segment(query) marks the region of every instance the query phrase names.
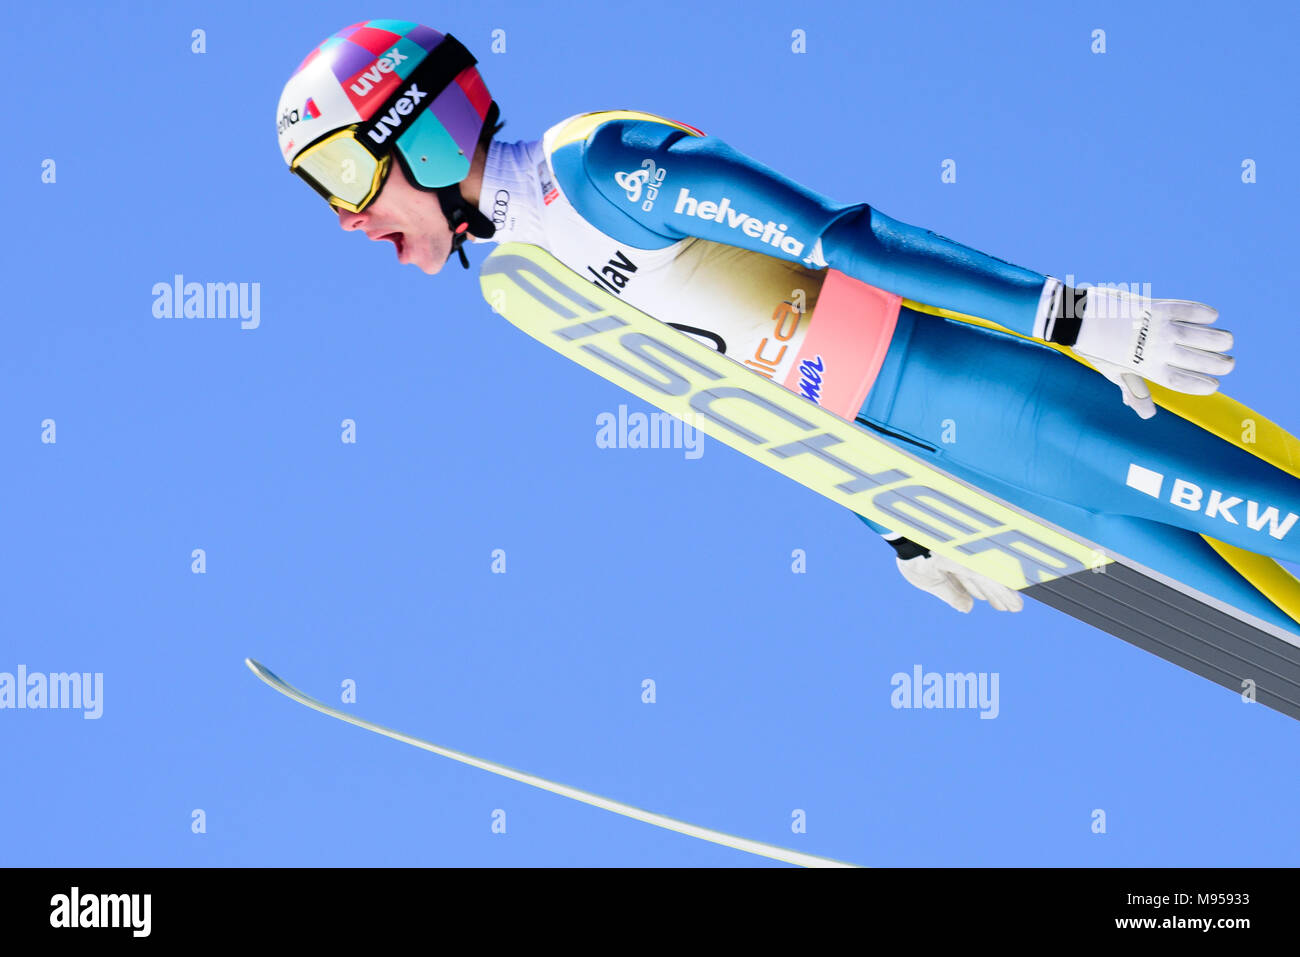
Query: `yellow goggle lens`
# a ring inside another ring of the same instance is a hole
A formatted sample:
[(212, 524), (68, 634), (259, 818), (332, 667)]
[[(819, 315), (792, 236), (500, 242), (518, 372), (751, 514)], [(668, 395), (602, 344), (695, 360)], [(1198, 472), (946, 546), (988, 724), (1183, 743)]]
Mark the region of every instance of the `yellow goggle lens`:
[(306, 149), (294, 161), (290, 169), (305, 179), (333, 205), (357, 212), (364, 208), (381, 189), (390, 164), (389, 156), (378, 160), (354, 139), (353, 130), (343, 130)]

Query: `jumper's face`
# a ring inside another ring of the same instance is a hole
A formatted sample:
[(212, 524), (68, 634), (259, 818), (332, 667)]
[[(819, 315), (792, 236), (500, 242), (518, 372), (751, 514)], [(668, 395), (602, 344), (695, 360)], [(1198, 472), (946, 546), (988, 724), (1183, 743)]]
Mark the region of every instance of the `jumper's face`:
[(434, 194), (411, 185), (399, 163), (394, 163), (379, 194), (365, 209), (357, 213), (336, 209), (342, 229), (363, 231), (371, 240), (394, 242), (399, 262), (413, 264), (429, 275), (437, 274), (444, 266), (451, 252), (453, 235), (438, 199)]

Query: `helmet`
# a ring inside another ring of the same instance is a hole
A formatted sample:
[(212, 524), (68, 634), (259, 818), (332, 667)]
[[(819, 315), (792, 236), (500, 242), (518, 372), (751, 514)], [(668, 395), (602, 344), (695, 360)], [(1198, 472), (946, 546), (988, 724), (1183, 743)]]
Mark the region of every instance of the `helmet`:
[(359, 212), (377, 195), (393, 161), (401, 162), (412, 184), (437, 194), (457, 238), (454, 248), (468, 266), (460, 246), (467, 232), (488, 239), (493, 233), (492, 223), (462, 197), (455, 185), (468, 176), (475, 149), (485, 128), (495, 127), (499, 112), (475, 66), (476, 60), (455, 38), (411, 21), (371, 20), (350, 25), (324, 41), (303, 60), (283, 89), (276, 114), (280, 152), (290, 168), (336, 206)]

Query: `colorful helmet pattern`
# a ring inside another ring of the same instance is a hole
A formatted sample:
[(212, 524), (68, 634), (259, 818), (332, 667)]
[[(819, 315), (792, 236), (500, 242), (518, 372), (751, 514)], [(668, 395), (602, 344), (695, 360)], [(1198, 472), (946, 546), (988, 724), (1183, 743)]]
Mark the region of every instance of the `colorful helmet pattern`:
[[(485, 125), (496, 120), (493, 100), (472, 61), (453, 38), (411, 21), (371, 20), (349, 26), (325, 40), (302, 61), (284, 88), (276, 114), (280, 151), (287, 164), (314, 142), (342, 128), (371, 121), (403, 83), (425, 60), (451, 54), (453, 47), (468, 63), (437, 96), (431, 97), (412, 122), (401, 116), (398, 135), (385, 143), (372, 134), (379, 154), (395, 150), (419, 186), (432, 189), (458, 183), (468, 175), (476, 144)], [(377, 130), (387, 133), (381, 118)]]

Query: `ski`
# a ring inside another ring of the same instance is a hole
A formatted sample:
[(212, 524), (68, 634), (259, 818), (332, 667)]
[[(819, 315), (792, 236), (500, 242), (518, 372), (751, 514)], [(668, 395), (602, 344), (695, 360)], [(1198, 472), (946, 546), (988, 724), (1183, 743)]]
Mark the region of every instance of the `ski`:
[(476, 768), (645, 823), (733, 849), (804, 867), (855, 867), (855, 865), (721, 832), (653, 812), (432, 743), (377, 724), (327, 705), (290, 685), (259, 662), (247, 657), (245, 663), (261, 680), (285, 696), (309, 708), (364, 729)]
[(1022, 593), (1216, 683), (1293, 718), (1300, 719), (1300, 650), (1293, 637), (1277, 628), (1165, 580), (1150, 570), (1142, 570), (1117, 561), (1102, 574), (1081, 573), (1028, 587)]
[(1230, 563), (1284, 614), (1269, 622), (1033, 515), (948, 474), (629, 305), (570, 270), (542, 248), (510, 242), (499, 246), (485, 261), (479, 280), (490, 307), (530, 336), (622, 388), (820, 494), (943, 555), (1061, 611), (1294, 718), (1300, 718), (1300, 635), (1289, 625), (1300, 602), (1300, 586), (1272, 560), (1216, 545)]
[(822, 495), (1013, 589), (1106, 564), (1110, 557), (1093, 545), (943, 472), (631, 306), (568, 269), (547, 252), (529, 244), (509, 243), (499, 246), (483, 264), (479, 281), (491, 307), (532, 337), (637, 396)]

